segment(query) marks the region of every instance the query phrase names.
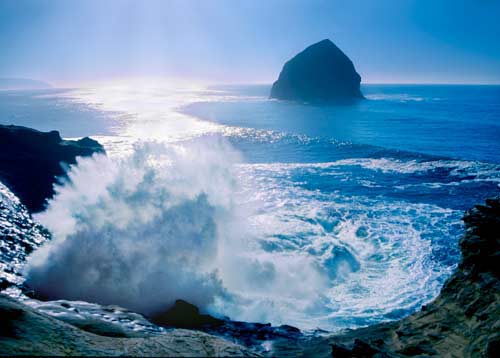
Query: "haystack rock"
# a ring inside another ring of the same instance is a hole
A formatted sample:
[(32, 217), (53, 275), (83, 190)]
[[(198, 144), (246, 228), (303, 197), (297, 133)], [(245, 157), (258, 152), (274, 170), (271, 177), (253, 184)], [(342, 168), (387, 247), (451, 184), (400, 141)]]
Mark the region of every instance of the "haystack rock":
[(352, 61), (328, 38), (308, 47), (290, 60), (286, 62), (277, 80), (273, 85), (270, 96), (272, 98), (287, 100), (310, 101), (348, 101), (363, 98), (360, 88), (361, 77), (356, 71)]

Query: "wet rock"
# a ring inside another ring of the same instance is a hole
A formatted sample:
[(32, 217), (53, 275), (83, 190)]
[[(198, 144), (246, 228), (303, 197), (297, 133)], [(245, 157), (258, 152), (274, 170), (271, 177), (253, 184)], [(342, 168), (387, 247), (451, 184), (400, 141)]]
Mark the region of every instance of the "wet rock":
[[(205, 314), (201, 314), (197, 307), (183, 300), (177, 300), (174, 305), (166, 311), (151, 318), (152, 322), (161, 326), (168, 327), (196, 329), (210, 334), (221, 337), (250, 348), (259, 353), (265, 355), (271, 353), (265, 350), (268, 344), (274, 347), (272, 354), (277, 354), (281, 356), (285, 356), (289, 355), (294, 356), (302, 352), (300, 346), (300, 341), (306, 338), (298, 328), (289, 325), (273, 326), (269, 323), (256, 323), (237, 321), (233, 321), (228, 318), (221, 319)], [(279, 346), (279, 350), (275, 348)]]
[(51, 237), (48, 231), (39, 224), (33, 221), (26, 208), (10, 190), (0, 182), (0, 291), (9, 290), (16, 290), (21, 291), (25, 289), (24, 284), (25, 279), (22, 270), (27, 256)]
[(28, 355), (61, 356), (65, 355), (84, 356), (170, 356), (174, 357), (183, 356), (236, 356), (257, 357), (258, 355), (246, 348), (221, 338), (198, 331), (179, 329), (170, 330), (162, 333), (143, 338), (113, 338), (90, 333), (46, 315), (6, 296), (0, 294), (0, 355), (4, 356), (17, 355)]
[(164, 328), (155, 325), (139, 314), (117, 306), (103, 306), (96, 304), (83, 301), (67, 301), (63, 300), (53, 301), (42, 301), (24, 297), (22, 303), (42, 313), (58, 319), (77, 327), (85, 331), (104, 336), (130, 338), (145, 337), (165, 332)]

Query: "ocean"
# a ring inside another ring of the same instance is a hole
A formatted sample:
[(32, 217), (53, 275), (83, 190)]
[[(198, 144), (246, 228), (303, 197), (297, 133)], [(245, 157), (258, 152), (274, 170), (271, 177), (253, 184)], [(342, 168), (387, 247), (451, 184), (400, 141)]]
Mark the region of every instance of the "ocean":
[(134, 84), (121, 83), (92, 88), (25, 91), (0, 91), (0, 123), (22, 125), (46, 131), (56, 129), (66, 138), (91, 136), (105, 146), (108, 156), (82, 159), (70, 171), (69, 180), (61, 183), (45, 211), (33, 217), (51, 231), (53, 239), (27, 259), (26, 272), (28, 283), (52, 292), (54, 297), (104, 304), (116, 304), (149, 315), (182, 297), (208, 312), (238, 320), (294, 325), (304, 330), (353, 328), (401, 318), (418, 310), (435, 297), (460, 260), (458, 241), (463, 232), (461, 218), (465, 210), (491, 196), (498, 195), (500, 184), (500, 86), (444, 85), (362, 85), (366, 99), (346, 106), (268, 100), (270, 85), (251, 85), (171, 88), (167, 85), (146, 83)]

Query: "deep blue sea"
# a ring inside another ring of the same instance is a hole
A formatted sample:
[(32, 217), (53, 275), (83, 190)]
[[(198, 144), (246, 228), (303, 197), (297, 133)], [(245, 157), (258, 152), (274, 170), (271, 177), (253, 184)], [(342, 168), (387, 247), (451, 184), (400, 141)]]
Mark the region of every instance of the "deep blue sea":
[[(268, 100), (269, 85), (188, 88), (122, 84), (96, 88), (0, 92), (0, 123), (24, 125), (42, 130), (58, 129), (64, 137), (93, 136), (105, 145), (109, 156), (80, 161), (45, 212), (34, 217), (51, 230), (55, 239), (29, 262), (31, 279), (43, 287), (52, 282), (44, 277), (57, 277), (62, 288), (56, 293), (64, 298), (119, 305), (149, 314), (164, 303), (183, 297), (210, 312), (240, 320), (290, 324), (305, 329), (336, 329), (361, 326), (407, 316), (435, 297), (459, 260), (458, 241), (463, 232), (461, 220), (464, 210), (500, 192), (500, 86), (418, 85), (362, 85), (366, 99), (350, 105), (324, 105)], [(75, 261), (75, 251), (84, 258)], [(68, 272), (81, 272), (77, 278)]]

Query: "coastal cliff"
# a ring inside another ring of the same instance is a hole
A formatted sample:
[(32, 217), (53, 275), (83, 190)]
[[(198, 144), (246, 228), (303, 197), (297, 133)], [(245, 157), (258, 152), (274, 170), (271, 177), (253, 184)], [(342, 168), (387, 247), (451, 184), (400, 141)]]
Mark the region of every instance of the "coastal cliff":
[(356, 71), (352, 62), (331, 40), (326, 39), (308, 47), (285, 63), (277, 81), (272, 86), (270, 97), (275, 99), (308, 101), (343, 101), (363, 98), (360, 89), (361, 77)]
[(25, 127), (10, 125), (0, 125), (0, 179), (21, 201), (31, 213), (41, 211), (44, 207), (46, 200), (52, 197), (54, 193), (53, 186), (58, 177), (64, 176), (66, 171), (64, 166), (75, 164), (77, 156), (89, 156), (95, 153), (104, 153), (103, 147), (97, 142), (87, 137), (75, 141), (63, 140), (58, 131), (42, 132)]
[(421, 311), (399, 321), (372, 326), (347, 332), (333, 337), (328, 340), (332, 347), (332, 357), (400, 357), (415, 356), (424, 357), (428, 356), (451, 357), (500, 357), (500, 257), (500, 197), (486, 200), (486, 205), (477, 205), (466, 213), (463, 219), (467, 230), (460, 242), (462, 259), (455, 273), (446, 283), (437, 299), (431, 303), (423, 307)]

